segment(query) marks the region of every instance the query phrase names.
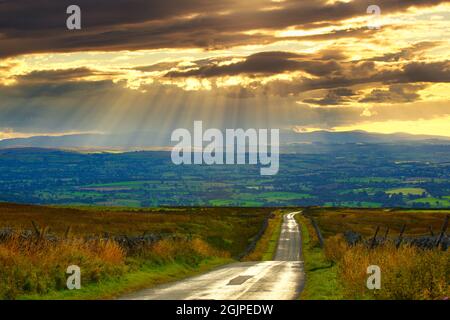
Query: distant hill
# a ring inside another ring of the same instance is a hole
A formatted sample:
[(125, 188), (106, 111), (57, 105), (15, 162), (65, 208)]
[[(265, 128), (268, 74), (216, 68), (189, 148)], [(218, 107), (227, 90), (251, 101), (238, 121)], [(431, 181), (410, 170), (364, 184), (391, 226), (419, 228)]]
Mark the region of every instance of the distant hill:
[[(140, 149), (171, 146), (170, 139), (170, 135), (165, 135), (158, 132), (144, 132), (140, 133), (116, 134), (77, 134), (58, 136), (37, 136), (26, 138), (5, 139), (0, 141), (0, 148), (17, 148), (26, 147), (47, 148), (102, 149), (113, 148), (127, 150), (136, 149)], [(371, 133), (363, 131), (331, 132), (329, 131), (299, 132), (284, 130), (280, 132), (280, 143), (282, 146), (299, 144), (336, 144), (359, 143), (392, 143), (413, 142), (436, 143), (450, 143), (450, 137), (424, 135), (415, 135), (403, 133), (387, 134)]]
[(38, 148), (57, 148), (80, 149), (122, 149), (127, 150), (145, 148), (164, 146), (170, 143), (170, 137), (165, 137), (158, 133), (152, 132), (146, 132), (144, 133), (114, 134), (76, 134), (57, 136), (35, 136), (27, 138), (4, 139), (0, 141), (0, 148), (27, 148), (31, 147)]
[(450, 137), (426, 135), (416, 135), (404, 133), (385, 134), (375, 133), (371, 133), (364, 131), (353, 131), (337, 132), (325, 131), (303, 132), (283, 131), (280, 138), (284, 144), (289, 143), (317, 143), (334, 144), (357, 143), (387, 143), (410, 142), (421, 142), (419, 141), (428, 142), (443, 142), (450, 143)]
[(101, 137), (101, 135), (93, 134), (74, 134), (76, 135), (53, 136), (37, 136), (26, 138), (21, 138), (5, 139), (0, 141), (0, 148), (8, 148), (15, 147), (13, 148), (24, 147), (48, 148), (69, 147), (74, 147), (83, 146), (85, 141), (94, 140)]

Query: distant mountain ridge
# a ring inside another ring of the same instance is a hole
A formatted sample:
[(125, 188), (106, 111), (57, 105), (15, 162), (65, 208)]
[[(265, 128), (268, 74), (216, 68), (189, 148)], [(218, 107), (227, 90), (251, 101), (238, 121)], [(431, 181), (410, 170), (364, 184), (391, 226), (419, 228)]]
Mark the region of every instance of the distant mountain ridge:
[(301, 132), (283, 132), (281, 135), (283, 143), (324, 143), (333, 144), (356, 143), (394, 143), (403, 142), (426, 141), (440, 141), (450, 143), (450, 137), (429, 135), (416, 135), (405, 133), (397, 133), (389, 134), (373, 133), (360, 130), (355, 131), (345, 131), (341, 132), (325, 131)]
[[(114, 134), (74, 134), (58, 136), (35, 136), (27, 138), (17, 138), (0, 140), (0, 148), (20, 148), (24, 147), (47, 148), (84, 148), (88, 149), (103, 148), (115, 148), (127, 150), (144, 148), (167, 147), (173, 145), (170, 140), (170, 136), (155, 132), (144, 132), (142, 133)], [(427, 135), (417, 135), (402, 133), (387, 134), (373, 133), (362, 131), (356, 131), (336, 132), (328, 131), (298, 132), (283, 130), (280, 133), (280, 143), (282, 146), (299, 144), (337, 144), (360, 143), (398, 143), (413, 142), (436, 143), (450, 144), (450, 137)]]
[(74, 134), (58, 136), (35, 136), (27, 138), (19, 138), (0, 140), (0, 148), (21, 148), (25, 147), (44, 148), (78, 148), (93, 149), (97, 148), (102, 149), (112, 148), (123, 149), (136, 149), (150, 147), (157, 147), (167, 145), (170, 141), (170, 137), (160, 137), (159, 133), (151, 132), (147, 132), (143, 133), (115, 134)]

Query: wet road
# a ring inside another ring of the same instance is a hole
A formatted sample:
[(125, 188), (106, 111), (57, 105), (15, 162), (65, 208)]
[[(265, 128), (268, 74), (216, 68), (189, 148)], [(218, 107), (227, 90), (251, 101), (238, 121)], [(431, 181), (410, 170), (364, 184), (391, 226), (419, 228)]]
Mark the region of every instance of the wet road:
[(241, 262), (229, 264), (198, 276), (136, 292), (119, 299), (147, 300), (191, 300), (206, 299), (229, 300), (288, 300), (298, 298), (304, 283), (303, 261), (301, 261), (301, 238), (299, 228), (294, 216), (297, 212), (284, 214), (279, 241), (275, 255), (274, 261), (252, 262)]

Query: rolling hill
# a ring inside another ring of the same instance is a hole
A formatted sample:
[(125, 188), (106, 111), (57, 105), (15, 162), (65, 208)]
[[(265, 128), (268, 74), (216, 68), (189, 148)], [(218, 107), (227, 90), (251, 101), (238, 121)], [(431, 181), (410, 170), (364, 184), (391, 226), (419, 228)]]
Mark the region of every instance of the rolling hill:
[[(14, 148), (27, 147), (50, 148), (114, 148), (127, 150), (134, 149), (142, 149), (160, 147), (168, 147), (173, 145), (170, 140), (170, 135), (156, 132), (134, 132), (136, 133), (114, 134), (76, 134), (57, 136), (35, 136), (27, 138), (4, 139), (0, 141), (0, 148)], [(394, 143), (415, 142), (434, 143), (445, 144), (450, 143), (450, 138), (441, 136), (415, 135), (402, 133), (388, 134), (371, 133), (363, 131), (354, 131), (340, 132), (320, 131), (300, 133), (288, 130), (282, 130), (280, 133), (280, 144), (283, 146), (297, 144), (337, 144), (360, 143)]]

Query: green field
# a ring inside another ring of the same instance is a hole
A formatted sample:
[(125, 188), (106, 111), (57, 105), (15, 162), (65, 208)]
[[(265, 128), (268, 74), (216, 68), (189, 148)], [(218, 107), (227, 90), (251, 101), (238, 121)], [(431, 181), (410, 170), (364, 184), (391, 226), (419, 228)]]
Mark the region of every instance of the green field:
[(263, 202), (250, 200), (240, 199), (228, 200), (230, 199), (214, 199), (209, 201), (209, 203), (213, 206), (221, 207), (224, 206), (234, 206), (253, 207), (261, 207), (263, 204)]
[(299, 199), (305, 199), (312, 198), (311, 195), (302, 193), (288, 192), (264, 192), (256, 196), (261, 199), (265, 199), (268, 201), (283, 201)]
[(382, 206), (382, 204), (381, 203), (371, 202), (359, 202), (355, 201), (353, 202), (344, 202), (336, 203), (328, 202), (324, 204), (324, 207), (336, 207), (340, 206), (345, 207), (355, 207), (374, 208), (378, 208)]
[(428, 204), (432, 207), (450, 207), (450, 197), (443, 197), (442, 199), (430, 197), (425, 197), (427, 198), (416, 199), (408, 202), (412, 203), (410, 204), (415, 204), (419, 203), (424, 204)]
[(0, 160), (0, 200), (8, 202), (56, 205), (126, 206), (131, 207), (191, 206), (292, 207), (324, 206), (347, 207), (390, 207), (425, 209), (430, 208), (450, 208), (449, 204), (445, 197), (450, 195), (450, 180), (447, 174), (450, 155), (446, 146), (423, 145), (418, 149), (381, 145), (354, 146), (335, 146), (323, 153), (283, 154), (279, 172), (276, 176), (260, 176), (257, 166), (175, 166), (171, 161), (169, 152), (128, 152), (117, 154), (87, 154), (65, 151), (25, 149), (3, 151)]
[(398, 188), (394, 189), (391, 189), (386, 191), (386, 193), (391, 194), (395, 194), (414, 195), (418, 195), (427, 194), (427, 192), (425, 189), (421, 188)]

